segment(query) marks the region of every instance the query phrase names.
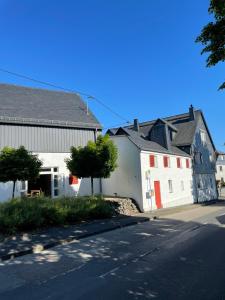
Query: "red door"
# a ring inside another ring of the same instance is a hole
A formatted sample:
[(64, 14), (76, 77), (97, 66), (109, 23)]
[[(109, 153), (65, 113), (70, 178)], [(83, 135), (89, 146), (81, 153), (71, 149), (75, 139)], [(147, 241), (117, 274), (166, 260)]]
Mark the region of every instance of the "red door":
[(157, 208), (157, 209), (162, 208), (161, 197), (160, 185), (160, 181), (154, 181), (155, 199)]

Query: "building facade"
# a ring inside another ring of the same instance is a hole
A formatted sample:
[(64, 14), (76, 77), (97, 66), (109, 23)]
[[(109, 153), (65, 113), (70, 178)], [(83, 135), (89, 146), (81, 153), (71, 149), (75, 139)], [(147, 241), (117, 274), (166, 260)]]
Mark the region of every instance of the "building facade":
[(108, 195), (116, 195), (133, 198), (138, 204), (142, 211), (148, 211), (154, 209), (165, 207), (169, 207), (196, 202), (203, 202), (217, 198), (217, 191), (215, 177), (215, 148), (205, 120), (203, 114), (200, 110), (196, 110), (191, 106), (188, 113), (141, 123), (135, 120), (133, 125), (127, 127), (110, 129), (108, 133), (116, 144), (119, 151), (118, 167), (109, 179), (103, 180), (103, 192)]
[[(101, 125), (92, 113), (77, 94), (18, 86), (5, 84), (0, 84), (0, 149), (6, 146), (17, 148), (22, 145), (27, 149), (37, 155), (42, 160), (43, 164), (39, 179), (33, 182), (16, 182), (16, 196), (23, 195), (29, 193), (33, 190), (41, 190), (46, 196), (56, 197), (60, 195), (75, 195), (73, 194), (87, 195), (91, 193), (90, 183), (90, 179), (79, 179), (71, 176), (66, 166), (65, 160), (70, 156), (70, 150), (71, 146), (85, 146), (89, 140), (95, 141), (97, 136), (101, 131)], [(10, 198), (12, 193), (12, 182), (0, 183), (0, 202)], [(95, 190), (99, 192), (99, 181), (95, 179)]]
[(225, 153), (221, 152), (217, 152), (217, 156), (216, 169), (217, 170), (216, 175), (216, 179), (218, 182), (225, 183)]

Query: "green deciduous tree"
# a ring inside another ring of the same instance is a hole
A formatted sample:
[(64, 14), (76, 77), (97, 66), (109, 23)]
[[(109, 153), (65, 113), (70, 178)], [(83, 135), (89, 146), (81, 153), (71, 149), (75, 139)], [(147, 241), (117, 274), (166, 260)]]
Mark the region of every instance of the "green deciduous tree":
[(117, 148), (113, 142), (108, 135), (103, 136), (99, 135), (96, 142), (89, 141), (86, 147), (77, 147), (79, 148), (73, 147), (71, 149), (71, 154), (70, 159), (66, 160), (67, 166), (70, 172), (74, 175), (81, 178), (82, 177), (86, 178), (89, 177), (91, 178), (91, 187), (92, 195), (94, 194), (93, 181), (94, 178), (108, 178), (115, 169), (117, 167), (116, 163), (118, 154), (117, 152)]
[[(200, 54), (206, 53), (210, 53), (206, 61), (207, 63), (207, 67), (215, 66), (219, 62), (225, 62), (225, 0), (211, 0), (210, 2), (209, 13), (214, 15), (215, 21), (207, 24), (202, 30), (201, 34), (197, 37), (196, 42), (201, 42), (205, 46)], [(225, 82), (218, 88), (223, 90), (225, 87)]]
[(22, 181), (27, 180), (31, 180), (36, 179), (39, 175), (40, 170), (42, 163), (35, 154), (34, 155), (26, 150), (25, 147), (22, 146), (17, 149), (8, 147), (4, 147), (0, 153), (0, 182), (5, 182), (12, 181), (13, 185), (12, 198), (14, 198), (15, 188), (15, 184), (18, 179)]

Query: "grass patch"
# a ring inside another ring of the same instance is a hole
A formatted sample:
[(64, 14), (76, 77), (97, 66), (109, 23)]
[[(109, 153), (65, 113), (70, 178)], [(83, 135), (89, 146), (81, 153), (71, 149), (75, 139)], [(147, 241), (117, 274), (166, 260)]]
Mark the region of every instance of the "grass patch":
[(46, 227), (66, 225), (73, 224), (79, 221), (86, 220), (106, 218), (113, 216), (113, 208), (109, 203), (100, 197), (68, 197), (53, 199), (45, 197), (36, 197), (34, 198), (16, 198), (0, 204), (0, 233), (5, 234), (10, 234), (18, 232), (35, 230)]

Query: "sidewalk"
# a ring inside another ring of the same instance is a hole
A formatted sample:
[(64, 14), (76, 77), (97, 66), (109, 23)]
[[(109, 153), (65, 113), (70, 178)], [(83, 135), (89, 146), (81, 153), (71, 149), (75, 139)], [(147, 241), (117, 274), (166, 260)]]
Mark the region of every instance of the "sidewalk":
[(7, 260), (16, 257), (32, 253), (36, 253), (49, 248), (72, 241), (73, 240), (77, 240), (94, 235), (113, 230), (137, 224), (144, 222), (149, 221), (149, 217), (142, 214), (139, 214), (134, 216), (120, 216), (110, 219), (98, 220), (90, 222), (86, 222), (71, 226), (66, 227), (54, 228), (49, 228), (45, 230), (41, 230), (36, 232), (19, 234), (6, 238), (2, 241), (0, 241), (0, 261)]

